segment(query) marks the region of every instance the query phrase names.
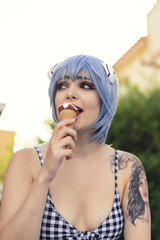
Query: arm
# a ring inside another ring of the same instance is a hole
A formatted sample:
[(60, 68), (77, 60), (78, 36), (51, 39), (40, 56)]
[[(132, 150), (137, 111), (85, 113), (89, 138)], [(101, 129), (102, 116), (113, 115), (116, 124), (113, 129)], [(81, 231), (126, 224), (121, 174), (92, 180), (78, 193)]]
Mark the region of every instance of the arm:
[[(6, 174), (4, 184), (4, 188), (1, 207), (0, 216), (0, 240), (8, 240), (12, 239), (17, 240), (38, 240), (40, 235), (41, 224), (43, 213), (45, 207), (46, 199), (49, 187), (51, 182), (55, 177), (59, 167), (64, 158), (72, 158), (72, 152), (74, 148), (74, 140), (77, 138), (75, 130), (65, 127), (69, 124), (73, 123), (73, 120), (64, 120), (56, 126), (51, 138), (48, 148), (43, 166), (39, 170), (37, 175), (35, 179), (33, 179), (33, 161), (37, 159), (37, 154), (35, 150), (31, 149), (24, 149), (14, 154), (9, 164)], [(71, 145), (71, 149), (67, 149), (63, 148), (67, 145)]]
[(131, 162), (130, 163), (128, 167), (128, 175), (129, 177), (126, 185), (124, 194), (122, 204), (124, 215), (124, 239), (127, 240), (151, 240), (151, 227), (150, 210), (149, 203), (148, 188), (146, 176), (145, 171), (143, 167), (141, 162), (134, 155), (130, 155)]
[(33, 181), (31, 167), (31, 162), (30, 160), (33, 154), (31, 149), (25, 149), (16, 153), (12, 158), (9, 164), (6, 174), (4, 184), (4, 188), (1, 207), (0, 218), (0, 239), (3, 240), (15, 239), (17, 240), (22, 239), (33, 240), (31, 239), (38, 240), (39, 238), (41, 221), (45, 204), (49, 183), (43, 179), (43, 175), (41, 175), (41, 170), (34, 182)]

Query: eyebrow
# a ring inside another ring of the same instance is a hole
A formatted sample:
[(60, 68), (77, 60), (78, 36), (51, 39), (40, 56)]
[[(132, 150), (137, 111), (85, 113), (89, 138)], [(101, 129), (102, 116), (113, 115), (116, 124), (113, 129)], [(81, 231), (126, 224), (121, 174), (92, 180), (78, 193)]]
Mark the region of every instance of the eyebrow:
[(78, 80), (90, 80), (92, 79), (85, 76), (80, 75), (76, 77)]
[[(78, 80), (88, 80), (92, 81), (92, 79), (88, 77), (81, 75), (80, 75), (75, 78)], [(69, 80), (70, 78), (70, 76), (66, 74), (65, 76), (64, 74), (64, 79)]]

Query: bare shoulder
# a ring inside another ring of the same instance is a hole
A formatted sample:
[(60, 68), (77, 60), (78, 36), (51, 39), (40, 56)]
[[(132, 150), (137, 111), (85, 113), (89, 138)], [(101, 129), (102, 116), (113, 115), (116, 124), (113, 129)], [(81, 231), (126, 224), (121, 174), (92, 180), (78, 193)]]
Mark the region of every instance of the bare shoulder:
[(33, 148), (24, 148), (20, 150), (19, 150), (13, 154), (12, 159), (11, 157), (11, 161), (20, 160), (22, 161), (25, 160), (24, 162), (25, 162), (27, 161), (28, 163), (31, 159), (31, 158), (35, 157), (35, 149)]
[(47, 142), (39, 145), (37, 145), (37, 146), (40, 150), (42, 154), (42, 155), (44, 159), (48, 148), (49, 143)]
[[(20, 170), (27, 172), (33, 176), (35, 176), (36, 172), (38, 171), (40, 167), (40, 163), (38, 155), (34, 147), (29, 147), (31, 148), (24, 148), (14, 153), (9, 163), (7, 171), (8, 171), (13, 167), (15, 167)], [(42, 154), (42, 156), (45, 156), (47, 149), (48, 143), (46, 143), (38, 145), (38, 147), (40, 150)]]
[[(142, 164), (139, 158), (133, 154), (131, 153), (120, 150), (118, 152), (118, 168), (119, 174), (122, 172), (128, 173), (129, 176), (131, 172), (134, 165), (142, 165)], [(114, 165), (114, 160), (112, 157), (111, 164), (113, 167)], [(111, 171), (114, 171), (114, 168), (112, 168), (113, 170)]]
[(11, 170), (11, 169), (15, 167), (18, 169), (16, 170), (29, 171), (31, 174), (32, 172), (32, 166), (33, 162), (36, 157), (36, 152), (34, 148), (26, 148), (19, 150), (13, 154), (13, 155), (9, 163), (8, 167), (7, 172)]

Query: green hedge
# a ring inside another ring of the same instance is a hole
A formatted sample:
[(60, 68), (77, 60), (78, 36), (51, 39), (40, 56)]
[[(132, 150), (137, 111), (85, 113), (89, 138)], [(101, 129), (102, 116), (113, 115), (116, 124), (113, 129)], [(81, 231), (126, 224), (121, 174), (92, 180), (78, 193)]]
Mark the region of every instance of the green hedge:
[(106, 143), (109, 144), (113, 144), (113, 147), (119, 149), (130, 152), (134, 154), (141, 159), (146, 171), (149, 186), (150, 200), (152, 223), (152, 239), (156, 240), (160, 240), (160, 230), (159, 226), (160, 220), (160, 167), (160, 89), (154, 89), (150, 92), (144, 94), (136, 88), (129, 86), (126, 94), (120, 97), (117, 112), (111, 125), (108, 135)]

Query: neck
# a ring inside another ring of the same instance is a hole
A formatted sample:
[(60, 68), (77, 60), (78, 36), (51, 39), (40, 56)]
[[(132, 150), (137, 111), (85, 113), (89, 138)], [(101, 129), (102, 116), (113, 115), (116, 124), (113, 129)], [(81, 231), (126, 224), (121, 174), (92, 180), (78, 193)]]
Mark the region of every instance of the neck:
[(96, 151), (97, 153), (99, 149), (100, 150), (103, 145), (104, 144), (101, 144), (98, 140), (96, 141), (90, 142), (90, 137), (88, 135), (84, 135), (85, 134), (81, 135), (78, 135), (78, 139), (75, 144), (76, 144), (76, 146), (74, 150), (74, 158), (78, 159), (82, 159), (87, 158), (87, 156), (95, 155)]

